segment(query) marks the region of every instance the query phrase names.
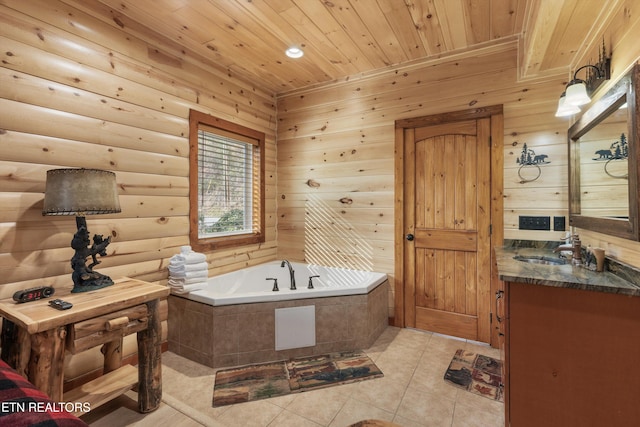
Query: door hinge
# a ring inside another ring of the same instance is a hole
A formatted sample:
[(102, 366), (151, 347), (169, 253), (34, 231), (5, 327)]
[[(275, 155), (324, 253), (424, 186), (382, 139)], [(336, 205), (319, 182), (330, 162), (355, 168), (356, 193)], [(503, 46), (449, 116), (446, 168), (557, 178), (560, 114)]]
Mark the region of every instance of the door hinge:
[(489, 142), (489, 147), (492, 147), (492, 136), (489, 136), (488, 140)]
[(492, 224), (490, 224), (489, 229), (489, 235), (492, 235)]

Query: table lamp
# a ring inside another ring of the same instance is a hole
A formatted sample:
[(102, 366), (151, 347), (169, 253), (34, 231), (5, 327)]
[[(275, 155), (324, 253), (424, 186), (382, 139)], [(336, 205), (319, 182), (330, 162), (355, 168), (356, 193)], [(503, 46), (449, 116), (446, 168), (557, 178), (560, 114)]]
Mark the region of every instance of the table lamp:
[[(53, 169), (47, 171), (45, 194), (44, 198), (43, 215), (76, 215), (77, 230), (71, 242), (71, 247), (76, 251), (71, 259), (73, 286), (72, 293), (84, 292), (98, 289), (112, 285), (114, 281), (109, 277), (94, 271), (93, 267), (102, 261), (97, 260), (97, 255), (106, 256), (106, 247), (110, 243), (111, 235), (104, 240), (102, 235), (94, 235), (92, 245), (89, 238), (85, 216), (89, 215), (117, 213), (121, 212), (117, 190), (116, 178), (113, 172), (95, 169)], [(90, 255), (92, 263), (87, 266), (87, 259)]]

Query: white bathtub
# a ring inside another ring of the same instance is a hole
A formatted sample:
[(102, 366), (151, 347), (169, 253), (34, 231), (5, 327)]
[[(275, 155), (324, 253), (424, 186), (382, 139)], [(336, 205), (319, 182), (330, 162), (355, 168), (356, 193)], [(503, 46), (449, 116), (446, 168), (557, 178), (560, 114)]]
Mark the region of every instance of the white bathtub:
[[(383, 273), (328, 267), (298, 263), (290, 263), (295, 271), (296, 290), (291, 290), (289, 270), (286, 265), (281, 268), (281, 261), (275, 261), (208, 278), (205, 289), (190, 292), (186, 297), (192, 300), (214, 306), (277, 301), (336, 296), (366, 294), (387, 280), (387, 275)], [(272, 291), (273, 281), (266, 278), (277, 278), (279, 291)], [(321, 276), (313, 279), (313, 289), (308, 289), (309, 277), (317, 275)]]

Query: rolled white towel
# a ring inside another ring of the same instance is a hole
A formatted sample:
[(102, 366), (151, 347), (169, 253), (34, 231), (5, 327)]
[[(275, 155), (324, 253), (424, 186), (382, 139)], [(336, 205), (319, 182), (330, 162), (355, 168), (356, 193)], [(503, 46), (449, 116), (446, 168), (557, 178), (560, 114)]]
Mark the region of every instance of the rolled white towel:
[(170, 270), (169, 275), (170, 277), (175, 278), (193, 279), (198, 278), (207, 280), (208, 276), (208, 270), (195, 271), (179, 272), (174, 272)]
[(181, 283), (186, 285), (191, 284), (202, 282), (206, 282), (207, 278), (206, 276), (204, 277), (192, 277), (188, 278), (182, 277), (177, 277), (170, 275), (168, 279), (172, 280), (177, 283)]
[(206, 255), (202, 253), (192, 252), (187, 253), (182, 253), (171, 256), (170, 262), (176, 263), (189, 264), (195, 264), (199, 263), (206, 262)]
[(183, 282), (170, 279), (168, 283), (171, 289), (172, 293), (180, 295), (187, 294), (190, 292), (201, 289), (206, 285), (206, 282), (200, 282), (192, 284), (184, 284)]
[(169, 271), (173, 273), (183, 273), (193, 271), (199, 271), (208, 270), (208, 263), (206, 262), (191, 264), (172, 264), (170, 261), (169, 267)]

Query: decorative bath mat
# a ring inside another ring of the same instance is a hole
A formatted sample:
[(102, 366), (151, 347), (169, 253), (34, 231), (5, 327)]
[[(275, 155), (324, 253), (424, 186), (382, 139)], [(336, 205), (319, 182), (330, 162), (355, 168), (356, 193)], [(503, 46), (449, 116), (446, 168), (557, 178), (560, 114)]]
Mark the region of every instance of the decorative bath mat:
[(213, 397), (213, 406), (215, 407), (267, 398), (370, 379), (381, 377), (384, 375), (370, 358), (361, 352), (338, 352), (324, 355), (294, 359), (287, 361), (265, 363), (221, 370), (216, 373)]
[(445, 374), (444, 379), (454, 385), (474, 393), (494, 400), (503, 401), (503, 394), (500, 385), (502, 382), (502, 361), (483, 355), (472, 352), (458, 349), (455, 354)]

